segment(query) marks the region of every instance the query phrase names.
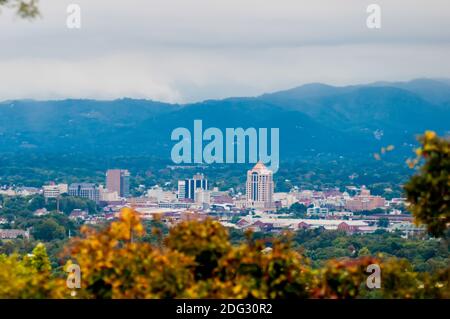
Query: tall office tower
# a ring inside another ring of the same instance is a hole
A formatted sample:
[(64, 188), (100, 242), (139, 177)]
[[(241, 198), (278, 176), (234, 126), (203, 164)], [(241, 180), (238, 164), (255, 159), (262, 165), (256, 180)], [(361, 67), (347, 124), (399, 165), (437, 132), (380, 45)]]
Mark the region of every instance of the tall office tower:
[(258, 162), (253, 168), (247, 172), (246, 194), (247, 200), (247, 205), (250, 207), (262, 209), (274, 209), (273, 195), (274, 189), (273, 176), (273, 172), (268, 169), (262, 162)]
[(129, 197), (130, 195), (130, 174), (128, 170), (122, 170), (121, 179), (121, 191), (120, 196), (123, 197)]
[(87, 198), (96, 202), (100, 201), (100, 190), (95, 184), (87, 183), (74, 183), (69, 186), (68, 191), (69, 195), (71, 196), (75, 196), (85, 198)]
[(195, 174), (192, 179), (187, 179), (183, 181), (182, 180), (178, 182), (178, 195), (179, 199), (183, 199), (182, 198), (195, 200), (195, 191), (198, 189), (208, 190), (208, 181), (204, 176), (203, 174)]
[(109, 192), (116, 192), (121, 197), (129, 197), (130, 179), (130, 174), (128, 170), (115, 169), (111, 169), (106, 172), (106, 187)]

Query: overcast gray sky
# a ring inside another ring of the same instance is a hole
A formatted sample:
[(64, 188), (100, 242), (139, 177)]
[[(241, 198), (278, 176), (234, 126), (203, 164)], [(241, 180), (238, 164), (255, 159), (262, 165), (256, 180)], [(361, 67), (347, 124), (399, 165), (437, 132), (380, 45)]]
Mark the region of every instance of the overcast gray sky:
[[(380, 1), (346, 0), (117, 0), (40, 0), (42, 18), (30, 22), (21, 20), (5, 9), (0, 16), (0, 100), (20, 98), (52, 99), (69, 98), (88, 98), (109, 99), (123, 97), (145, 98), (174, 102), (185, 102), (232, 96), (250, 96), (292, 87), (311, 82), (319, 82), (340, 85), (390, 80), (406, 80), (418, 77), (450, 77), (450, 0), (386, 0)], [(373, 2), (382, 7), (382, 28), (375, 30), (366, 28), (366, 7)], [(66, 28), (66, 8), (71, 2), (81, 5), (82, 28), (78, 30)]]

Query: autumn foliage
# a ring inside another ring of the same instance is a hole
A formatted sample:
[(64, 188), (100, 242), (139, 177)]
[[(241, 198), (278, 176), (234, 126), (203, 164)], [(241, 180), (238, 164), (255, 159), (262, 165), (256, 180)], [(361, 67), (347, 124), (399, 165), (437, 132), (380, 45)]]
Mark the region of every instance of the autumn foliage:
[[(414, 272), (408, 262), (404, 260), (367, 257), (329, 261), (322, 269), (312, 269), (306, 258), (292, 248), (288, 237), (283, 236), (273, 241), (269, 249), (263, 241), (253, 240), (249, 234), (247, 241), (239, 245), (232, 245), (229, 241), (227, 230), (219, 222), (209, 219), (202, 221), (185, 221), (172, 228), (161, 244), (153, 245), (141, 240), (145, 232), (138, 214), (130, 208), (124, 208), (119, 219), (100, 231), (86, 227), (82, 228), (82, 236), (72, 241), (66, 252), (69, 263), (75, 263), (81, 266), (81, 288), (76, 291), (75, 298), (272, 298), (449, 298), (449, 270), (432, 275)], [(40, 243), (31, 255), (21, 258), (15, 255), (0, 257), (0, 298), (73, 298), (64, 278), (52, 274), (44, 246)], [(381, 266), (382, 288), (370, 290), (366, 285), (368, 265), (375, 263)]]
[(42, 244), (38, 244), (30, 255), (22, 257), (15, 254), (10, 256), (0, 255), (0, 298), (63, 298), (67, 293), (67, 289), (65, 286), (65, 280), (54, 277), (51, 272), (50, 262), (47, 255), (45, 246)]

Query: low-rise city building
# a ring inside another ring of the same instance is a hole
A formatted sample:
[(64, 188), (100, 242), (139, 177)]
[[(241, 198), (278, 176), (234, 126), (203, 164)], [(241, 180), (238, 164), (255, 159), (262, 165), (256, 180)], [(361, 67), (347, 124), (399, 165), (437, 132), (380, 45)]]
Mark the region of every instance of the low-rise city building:
[(44, 197), (47, 199), (52, 198), (57, 198), (63, 194), (68, 193), (68, 184), (58, 184), (52, 183), (49, 185), (44, 185), (42, 188)]
[(28, 230), (10, 229), (0, 229), (0, 239), (16, 239), (20, 238), (29, 239), (30, 237), (30, 231)]

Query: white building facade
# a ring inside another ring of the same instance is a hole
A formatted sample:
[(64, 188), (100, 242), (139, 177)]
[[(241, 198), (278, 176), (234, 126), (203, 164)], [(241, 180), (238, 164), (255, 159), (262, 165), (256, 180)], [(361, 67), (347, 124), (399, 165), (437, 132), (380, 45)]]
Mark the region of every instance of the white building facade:
[(247, 172), (246, 195), (247, 202), (247, 206), (255, 209), (274, 210), (274, 205), (273, 195), (274, 193), (273, 172), (268, 169), (262, 162), (258, 162), (252, 169)]

